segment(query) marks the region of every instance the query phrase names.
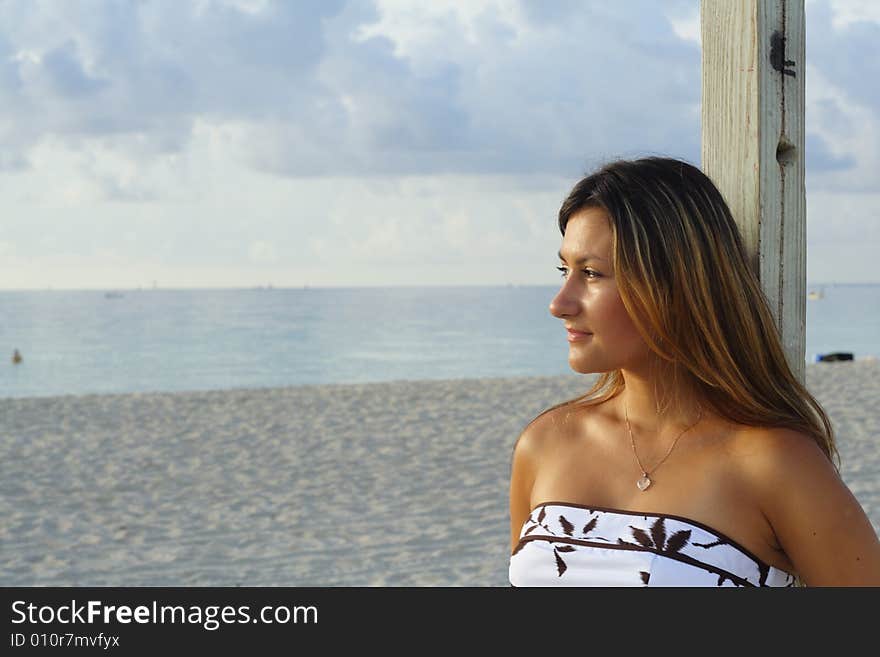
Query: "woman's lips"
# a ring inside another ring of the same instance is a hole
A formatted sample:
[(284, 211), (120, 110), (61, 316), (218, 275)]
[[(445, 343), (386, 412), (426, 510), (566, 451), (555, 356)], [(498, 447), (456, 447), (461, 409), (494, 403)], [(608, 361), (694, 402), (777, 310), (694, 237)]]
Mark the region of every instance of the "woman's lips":
[(584, 340), (593, 337), (591, 333), (582, 332), (578, 331), (568, 330), (567, 333), (567, 338), (569, 342)]

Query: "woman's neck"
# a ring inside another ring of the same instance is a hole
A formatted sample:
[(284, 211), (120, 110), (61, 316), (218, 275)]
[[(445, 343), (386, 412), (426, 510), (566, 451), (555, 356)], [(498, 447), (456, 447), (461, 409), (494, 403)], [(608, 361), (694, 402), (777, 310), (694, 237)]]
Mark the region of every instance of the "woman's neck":
[(683, 431), (690, 428), (710, 415), (710, 410), (688, 383), (678, 376), (677, 387), (673, 387), (673, 380), (669, 378), (650, 378), (631, 371), (622, 371), (626, 388), (616, 397), (616, 413), (622, 422), (628, 419), (629, 427), (644, 441), (655, 441), (663, 443), (673, 439)]

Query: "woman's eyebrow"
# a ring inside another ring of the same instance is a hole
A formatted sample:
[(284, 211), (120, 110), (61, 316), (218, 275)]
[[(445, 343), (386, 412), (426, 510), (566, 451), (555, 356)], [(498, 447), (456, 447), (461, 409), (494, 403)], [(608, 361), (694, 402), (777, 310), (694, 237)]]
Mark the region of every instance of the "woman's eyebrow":
[[(585, 254), (585, 255), (575, 260), (575, 264), (579, 264), (585, 262), (589, 260), (593, 260), (604, 261), (604, 259), (596, 255), (592, 254)], [(558, 253), (559, 259), (564, 262), (567, 262), (560, 249)]]

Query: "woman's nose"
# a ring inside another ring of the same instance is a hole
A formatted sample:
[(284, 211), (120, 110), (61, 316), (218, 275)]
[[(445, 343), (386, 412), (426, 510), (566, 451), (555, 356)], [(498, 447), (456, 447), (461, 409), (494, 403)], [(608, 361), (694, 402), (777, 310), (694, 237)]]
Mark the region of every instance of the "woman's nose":
[(567, 292), (567, 286), (563, 285), (559, 292), (552, 300), (549, 306), (549, 310), (552, 315), (558, 318), (569, 316), (577, 313), (577, 300)]

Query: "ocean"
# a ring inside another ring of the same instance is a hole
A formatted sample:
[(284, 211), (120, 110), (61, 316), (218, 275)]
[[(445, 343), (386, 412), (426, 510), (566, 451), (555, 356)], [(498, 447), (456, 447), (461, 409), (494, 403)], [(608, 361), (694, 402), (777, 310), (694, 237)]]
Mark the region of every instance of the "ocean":
[[(311, 384), (523, 376), (549, 376), (572, 373), (567, 364), (568, 345), (560, 321), (549, 314), (548, 306), (558, 288), (551, 286), (504, 286), (500, 287), (415, 287), (308, 289), (270, 288), (227, 290), (201, 290), (51, 291), (0, 292), (0, 357), (0, 398), (17, 397), (274, 387)], [(880, 285), (810, 285), (810, 289), (822, 289), (824, 297), (807, 301), (806, 362), (814, 362), (818, 354), (836, 351), (852, 352), (857, 359), (880, 356)], [(11, 363), (14, 349), (22, 355), (22, 363)]]

